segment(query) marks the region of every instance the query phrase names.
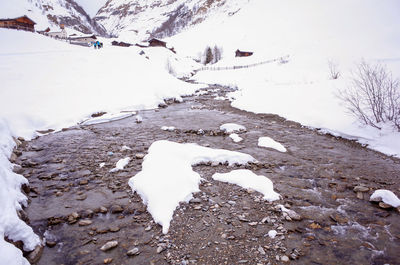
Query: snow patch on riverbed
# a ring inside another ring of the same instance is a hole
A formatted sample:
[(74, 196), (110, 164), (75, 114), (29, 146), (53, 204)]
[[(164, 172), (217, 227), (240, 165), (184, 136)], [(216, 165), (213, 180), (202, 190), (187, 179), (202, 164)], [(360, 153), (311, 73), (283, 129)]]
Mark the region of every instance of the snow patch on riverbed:
[(250, 188), (263, 194), (264, 196), (264, 200), (273, 201), (280, 199), (280, 195), (273, 190), (273, 184), (271, 180), (264, 176), (255, 174), (251, 171), (246, 169), (242, 169), (238, 170), (234, 170), (228, 173), (217, 173), (212, 176), (213, 179), (216, 180), (229, 183), (238, 185), (246, 189)]
[(244, 139), (242, 138), (241, 138), (238, 134), (234, 133), (230, 134), (229, 136), (233, 141), (237, 143), (242, 141)]
[(379, 190), (374, 191), (370, 198), (370, 201), (381, 201), (392, 206), (393, 207), (400, 207), (400, 200), (393, 192), (388, 190), (381, 189)]
[(287, 151), (285, 147), (280, 143), (276, 141), (269, 137), (260, 137), (258, 140), (258, 146), (262, 147), (271, 148), (281, 152), (285, 152)]
[(168, 233), (170, 223), (173, 217), (174, 210), (178, 207), (180, 202), (188, 202), (193, 198), (192, 194), (199, 191), (199, 185), (202, 179), (200, 175), (192, 169), (192, 166), (209, 162), (228, 163), (229, 165), (240, 164), (242, 165), (247, 163), (256, 161), (252, 156), (243, 153), (219, 149), (214, 149), (200, 146), (192, 143), (186, 144), (181, 144), (164, 140), (153, 142), (150, 147), (142, 165), (142, 171), (137, 174), (129, 180), (129, 184), (133, 191), (138, 193), (147, 207), (155, 222), (161, 225), (164, 234)]
[(113, 172), (116, 172), (123, 169), (129, 162), (130, 161), (130, 157), (126, 157), (126, 158), (121, 159), (116, 163), (116, 167), (110, 170), (111, 174)]
[(220, 130), (225, 132), (226, 133), (230, 133), (245, 132), (246, 130), (247, 129), (243, 126), (238, 124), (232, 123), (227, 123), (220, 126)]

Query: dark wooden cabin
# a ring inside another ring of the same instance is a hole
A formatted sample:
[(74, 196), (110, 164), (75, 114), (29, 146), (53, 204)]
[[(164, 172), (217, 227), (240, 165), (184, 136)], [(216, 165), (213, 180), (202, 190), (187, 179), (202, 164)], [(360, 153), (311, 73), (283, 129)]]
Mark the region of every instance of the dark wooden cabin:
[(25, 15), (20, 17), (9, 19), (0, 19), (0, 28), (7, 28), (21, 30), (29, 31), (33, 32), (35, 31), (34, 26), (36, 23)]
[(128, 47), (132, 46), (132, 44), (123, 42), (113, 41), (112, 44), (114, 46)]
[(240, 51), (238, 48), (235, 53), (235, 57), (247, 57), (253, 55), (253, 52), (250, 52)]
[(149, 46), (152, 47), (166, 47), (166, 42), (156, 39), (152, 38), (154, 39), (149, 40)]

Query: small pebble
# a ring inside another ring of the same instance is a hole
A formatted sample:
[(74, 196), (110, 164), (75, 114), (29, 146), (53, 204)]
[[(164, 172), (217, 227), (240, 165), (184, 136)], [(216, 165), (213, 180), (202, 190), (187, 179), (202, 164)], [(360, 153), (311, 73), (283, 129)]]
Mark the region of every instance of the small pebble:
[(108, 242), (101, 247), (100, 250), (105, 251), (109, 250), (118, 246), (118, 241), (110, 241)]
[(111, 258), (108, 258), (104, 259), (104, 264), (109, 264), (114, 260)]
[(130, 250), (127, 252), (128, 257), (129, 256), (138, 255), (140, 254), (139, 249), (140, 248), (134, 248)]

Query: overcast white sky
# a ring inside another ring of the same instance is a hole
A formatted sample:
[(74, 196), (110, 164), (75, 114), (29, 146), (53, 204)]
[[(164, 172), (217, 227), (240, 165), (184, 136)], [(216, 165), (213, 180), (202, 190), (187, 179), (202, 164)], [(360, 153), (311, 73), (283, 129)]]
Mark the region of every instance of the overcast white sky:
[(79, 5), (83, 7), (86, 12), (91, 16), (89, 17), (94, 17), (99, 9), (108, 1), (106, 0), (75, 0)]

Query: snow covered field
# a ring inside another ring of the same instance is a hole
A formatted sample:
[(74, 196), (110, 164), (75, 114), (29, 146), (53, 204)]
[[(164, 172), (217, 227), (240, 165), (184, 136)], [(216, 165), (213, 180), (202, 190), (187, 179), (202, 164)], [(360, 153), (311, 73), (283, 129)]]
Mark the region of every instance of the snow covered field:
[[(85, 120), (92, 114), (99, 112), (116, 113), (108, 118), (115, 119), (121, 110), (130, 111), (149, 108), (154, 108), (166, 98), (175, 98), (182, 100), (181, 96), (194, 93), (199, 86), (191, 85), (177, 79), (168, 73), (165, 66), (169, 51), (157, 48), (148, 51), (152, 54), (160, 54), (164, 56), (151, 56), (147, 59), (139, 54), (140, 49), (136, 48), (125, 49), (118, 47), (108, 47), (100, 50), (72, 45), (36, 34), (11, 30), (0, 29), (0, 79), (2, 83), (0, 93), (0, 254), (4, 260), (14, 260), (9, 264), (25, 264), (21, 252), (3, 240), (4, 235), (13, 240), (23, 240), (26, 250), (33, 249), (39, 240), (29, 227), (18, 218), (16, 212), (27, 199), (20, 191), (20, 186), (28, 180), (12, 172), (12, 165), (8, 160), (15, 143), (12, 137), (20, 136), (29, 139), (39, 134), (35, 131), (50, 129), (59, 130)], [(15, 260), (17, 251), (19, 259)]]
[[(220, 67), (246, 65), (280, 57), (290, 55), (288, 63), (284, 64), (276, 62), (246, 69), (218, 71), (201, 71), (193, 78), (199, 82), (216, 83), (237, 87), (238, 91), (230, 95), (233, 99), (232, 106), (257, 113), (273, 113), (308, 126), (346, 138), (355, 139), (371, 148), (390, 155), (400, 156), (400, 133), (386, 125), (382, 130), (360, 125), (349, 113), (337, 97), (338, 89), (346, 88), (349, 84), (349, 78), (357, 63), (363, 59), (370, 63), (380, 63), (386, 65), (396, 78), (400, 78), (400, 20), (398, 13), (400, 2), (395, 0), (382, 1), (370, 0), (341, 0), (328, 2), (315, 0), (298, 1), (284, 0), (280, 1), (249, 1), (233, 16), (220, 14), (187, 31), (172, 37), (167, 41), (179, 51), (195, 57), (204, 50), (207, 45), (222, 47), (222, 60), (212, 66)], [(332, 62), (340, 73), (340, 78), (332, 81), (328, 62)], [(236, 49), (254, 52), (252, 57), (234, 57)]]

